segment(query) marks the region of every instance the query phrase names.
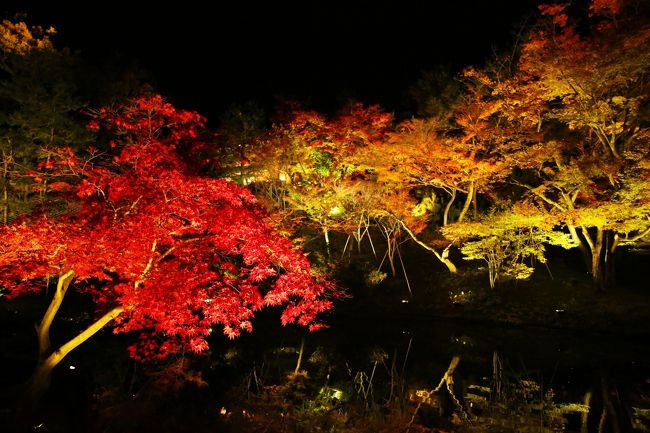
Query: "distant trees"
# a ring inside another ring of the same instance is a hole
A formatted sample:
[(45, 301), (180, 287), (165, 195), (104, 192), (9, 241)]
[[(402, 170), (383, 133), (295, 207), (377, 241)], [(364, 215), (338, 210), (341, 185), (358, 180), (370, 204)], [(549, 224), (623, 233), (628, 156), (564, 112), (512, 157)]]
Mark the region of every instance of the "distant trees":
[(47, 162), (53, 151), (62, 146), (79, 148), (88, 144), (93, 136), (78, 120), (79, 112), (84, 106), (76, 87), (76, 78), (78, 59), (67, 50), (55, 48), (50, 38), (56, 30), (29, 26), (24, 22), (13, 22), (4, 19), (0, 25), (0, 101), (4, 109), (0, 112), (0, 148), (2, 160), (2, 223), (6, 224), (22, 212), (26, 211), (33, 205), (29, 185), (31, 181), (25, 174), (26, 170), (34, 170), (39, 161)]

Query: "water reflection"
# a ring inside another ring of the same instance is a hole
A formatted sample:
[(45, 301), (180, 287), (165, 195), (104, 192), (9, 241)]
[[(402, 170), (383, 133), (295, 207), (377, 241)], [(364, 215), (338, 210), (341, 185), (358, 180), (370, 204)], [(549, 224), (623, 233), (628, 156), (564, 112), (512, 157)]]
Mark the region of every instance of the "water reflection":
[[(379, 406), (386, 408), (397, 402), (411, 418), (407, 424), (431, 427), (445, 425), (457, 430), (476, 431), (597, 432), (650, 431), (650, 354), (644, 339), (630, 336), (576, 333), (536, 329), (519, 329), (434, 321), (363, 321), (351, 319), (334, 321), (331, 328), (306, 337), (303, 367), (310, 383), (294, 393), (297, 402), (332, 409), (353, 401), (369, 409)], [(286, 372), (295, 370), (302, 335), (286, 330), (278, 334), (258, 332), (236, 343), (249, 360), (253, 352), (261, 353), (252, 369), (257, 391), (266, 383), (281, 382)]]
[[(179, 432), (306, 432), (327, 431), (343, 433), (414, 432), (577, 432), (584, 433), (650, 431), (650, 355), (645, 338), (640, 337), (566, 332), (531, 328), (519, 329), (445, 321), (407, 320), (359, 320), (351, 317), (334, 319), (329, 328), (310, 335), (298, 328), (281, 328), (276, 318), (258, 318), (254, 332), (234, 341), (215, 335), (210, 356), (195, 359), (188, 357), (147, 372), (125, 356), (125, 342), (107, 334), (70, 356), (69, 364), (55, 372), (52, 389), (28, 431), (69, 432)], [(16, 364), (5, 364), (5, 376), (16, 373)], [(0, 419), (0, 431), (26, 431), (4, 429)]]

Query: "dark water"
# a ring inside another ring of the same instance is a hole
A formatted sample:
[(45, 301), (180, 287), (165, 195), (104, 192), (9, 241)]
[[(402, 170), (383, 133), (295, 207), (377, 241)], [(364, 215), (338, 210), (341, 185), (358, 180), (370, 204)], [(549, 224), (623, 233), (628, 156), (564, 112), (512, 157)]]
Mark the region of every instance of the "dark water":
[[(256, 321), (254, 332), (233, 342), (216, 336), (212, 353), (193, 362), (192, 367), (201, 370), (210, 390), (192, 403), (195, 419), (204, 416), (208, 426), (219, 408), (228, 404), (228, 389), (239, 387), (255, 393), (263, 386), (284, 381), (287, 373), (295, 369), (302, 340), (305, 344), (301, 368), (307, 371), (314, 392), (324, 389), (340, 391), (338, 399), (380, 405), (392, 398), (415, 405), (418, 391), (436, 388), (455, 356), (460, 361), (453, 373), (452, 395), (443, 388), (435, 405), (421, 404), (423, 418), (429, 411), (440, 417), (461, 416), (465, 422), (487, 422), (510, 426), (505, 431), (517, 431), (513, 419), (523, 425), (544, 418), (544, 428), (536, 431), (650, 431), (643, 409), (650, 409), (650, 349), (646, 338), (531, 328), (510, 328), (491, 325), (434, 320), (357, 319), (353, 317), (332, 318), (330, 328), (310, 334), (296, 328), (282, 328), (276, 319), (263, 318)], [(44, 415), (31, 419), (28, 431), (51, 432), (120, 431), (93, 426), (98, 399), (106, 399), (105, 393), (111, 391), (142, 399), (150, 380), (143, 377), (141, 368), (125, 357), (125, 339), (105, 332), (77, 349), (57, 368), (51, 391), (40, 408)], [(30, 331), (9, 333), (4, 329), (5, 350), (2, 357), (2, 416), (9, 415), (12, 387), (28, 376), (33, 364), (28, 362), (33, 353)], [(571, 403), (588, 407), (588, 413), (560, 410)], [(138, 413), (145, 426), (147, 416), (160, 416), (158, 411), (146, 412), (141, 406)], [(168, 414), (171, 418), (174, 410), (187, 410), (171, 405)], [(561, 429), (553, 425), (553, 417), (560, 419)]]
[[(307, 335), (302, 367), (309, 371), (314, 381), (321, 381), (322, 385), (344, 390), (354, 398), (367, 398), (362, 392), (372, 378), (372, 400), (383, 403), (388, 399), (390, 379), (397, 379), (406, 400), (418, 390), (436, 389), (454, 356), (459, 358), (458, 366), (453, 373), (453, 391), (461, 406), (457, 406), (447, 393), (441, 391), (445, 415), (456, 412), (476, 422), (504, 416), (495, 407), (507, 406), (504, 413), (518, 411), (522, 423), (527, 418), (552, 417), (561, 418), (563, 431), (650, 431), (649, 412), (650, 406), (650, 348), (646, 337), (627, 336), (534, 328), (511, 328), (499, 326), (435, 320), (357, 320), (349, 318), (333, 321), (330, 329)], [(295, 366), (302, 333), (285, 330), (275, 334), (258, 328), (257, 333), (238, 342), (241, 350), (260, 350), (267, 354), (252, 367), (261, 375), (290, 370)], [(486, 397), (482, 405), (471, 397)], [(360, 383), (359, 375), (365, 375), (365, 385)], [(266, 370), (260, 368), (260, 362), (266, 362)], [(584, 415), (579, 411), (580, 407), (589, 412)]]
[(543, 418), (546, 431), (650, 431), (646, 411), (650, 406), (650, 352), (646, 338), (534, 328), (512, 328), (490, 325), (434, 320), (357, 319), (349, 317), (332, 319), (330, 328), (311, 334), (295, 329), (280, 328), (276, 322), (258, 321), (254, 333), (233, 342), (219, 340), (215, 346), (222, 347), (203, 362), (204, 375), (213, 386), (221, 388), (243, 383), (252, 393), (264, 385), (282, 382), (296, 366), (301, 342), (304, 338), (304, 351), (301, 368), (307, 371), (313, 390), (340, 390), (344, 398), (380, 405), (397, 396), (405, 402), (417, 404), (417, 391), (429, 391), (437, 387), (453, 359), (458, 356), (459, 362), (453, 373), (453, 393), (460, 406), (445, 389), (437, 393), (440, 407), (428, 408), (442, 417), (448, 417), (455, 413), (474, 423), (486, 422), (508, 426), (504, 431), (519, 431), (513, 418), (524, 426)]

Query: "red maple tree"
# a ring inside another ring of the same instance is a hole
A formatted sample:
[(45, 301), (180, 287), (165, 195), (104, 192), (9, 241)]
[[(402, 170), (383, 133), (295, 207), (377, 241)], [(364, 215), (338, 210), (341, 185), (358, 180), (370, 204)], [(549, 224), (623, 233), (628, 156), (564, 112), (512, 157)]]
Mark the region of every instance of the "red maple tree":
[[(46, 386), (51, 370), (72, 350), (108, 324), (113, 324), (115, 332), (139, 332), (139, 341), (128, 350), (137, 360), (160, 359), (182, 349), (200, 353), (208, 349), (207, 337), (215, 325), (221, 325), (226, 335), (234, 339), (242, 330), (251, 331), (254, 312), (264, 307), (283, 305), (282, 324), (298, 323), (315, 330), (322, 326), (315, 316), (332, 308), (331, 298), (337, 294), (333, 283), (313, 275), (305, 255), (293, 247), (289, 240), (278, 235), (265, 219), (265, 215), (250, 192), (224, 180), (195, 175), (180, 155), (193, 154), (203, 145), (200, 139), (204, 119), (196, 113), (176, 109), (159, 96), (146, 96), (114, 109), (104, 108), (96, 112), (89, 127), (102, 130), (110, 137), (115, 156), (109, 159), (96, 152), (84, 161), (68, 150), (61, 151), (37, 177), (49, 176), (48, 188), (57, 190), (62, 199), (56, 207), (65, 209), (60, 215), (32, 215), (0, 231), (0, 284), (9, 298), (44, 290), (50, 277), (58, 278), (58, 285), (51, 304), (38, 328), (40, 361), (32, 384), (37, 393)], [(76, 337), (53, 352), (49, 346), (49, 329), (67, 289), (72, 283), (77, 291), (89, 294), (97, 306), (98, 319)]]

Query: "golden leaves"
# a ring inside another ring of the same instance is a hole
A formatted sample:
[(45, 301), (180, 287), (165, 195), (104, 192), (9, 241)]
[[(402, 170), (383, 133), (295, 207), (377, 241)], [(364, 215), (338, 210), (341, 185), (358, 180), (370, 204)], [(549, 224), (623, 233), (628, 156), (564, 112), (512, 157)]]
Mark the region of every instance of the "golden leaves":
[(52, 26), (46, 30), (38, 26), (29, 27), (25, 22), (20, 22), (14, 23), (8, 20), (3, 20), (0, 26), (0, 49), (6, 53), (11, 53), (24, 55), (36, 49), (53, 49), (50, 37), (57, 32)]

